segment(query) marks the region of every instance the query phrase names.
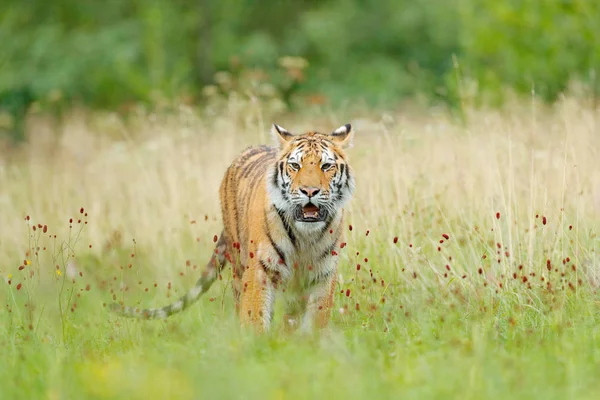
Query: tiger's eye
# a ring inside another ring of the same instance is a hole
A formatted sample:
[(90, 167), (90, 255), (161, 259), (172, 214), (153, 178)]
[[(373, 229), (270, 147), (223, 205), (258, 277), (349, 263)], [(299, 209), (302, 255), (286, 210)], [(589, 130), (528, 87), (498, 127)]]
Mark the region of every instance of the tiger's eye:
[(332, 167), (332, 164), (328, 163), (326, 163), (322, 165), (321, 168), (324, 171), (326, 171)]
[(288, 163), (289, 166), (296, 171), (298, 171), (300, 169), (300, 165), (297, 163), (295, 163), (291, 162), (293, 163)]

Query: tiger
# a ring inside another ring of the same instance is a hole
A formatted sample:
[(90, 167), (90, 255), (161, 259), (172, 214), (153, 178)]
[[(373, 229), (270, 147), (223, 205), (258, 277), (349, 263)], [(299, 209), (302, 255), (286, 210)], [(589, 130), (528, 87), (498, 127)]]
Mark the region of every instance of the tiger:
[(304, 331), (327, 326), (331, 315), (337, 278), (338, 253), (343, 244), (343, 228), (344, 206), (352, 199), (355, 188), (355, 176), (344, 151), (352, 146), (354, 133), (351, 124), (346, 124), (327, 134), (312, 131), (297, 135), (274, 123), (270, 131), (276, 144), (248, 148), (239, 155), (227, 169), (219, 189), (223, 228), (211, 257), (196, 283), (187, 293), (173, 303), (164, 307), (143, 310), (115, 302), (111, 309), (122, 316), (150, 319), (164, 319), (187, 308), (209, 289), (228, 262), (232, 267), (232, 290), (241, 324), (254, 326), (260, 331), (267, 331), (272, 324), (275, 296), (279, 293), (284, 300), (284, 321), (288, 327), (298, 327)]

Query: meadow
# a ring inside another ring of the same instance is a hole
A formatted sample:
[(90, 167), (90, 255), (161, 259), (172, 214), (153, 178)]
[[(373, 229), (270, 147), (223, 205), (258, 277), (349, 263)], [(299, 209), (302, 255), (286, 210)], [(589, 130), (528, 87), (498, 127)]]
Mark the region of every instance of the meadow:
[[(581, 101), (565, 98), (550, 109), (532, 102), (516, 102), (501, 111), (467, 110), (464, 124), (442, 111), (303, 112), (271, 122), (257, 105), (230, 105), (212, 116), (202, 116), (184, 107), (174, 114), (139, 113), (125, 120), (113, 114), (73, 110), (60, 124), (40, 117), (31, 121), (29, 145), (0, 154), (0, 398), (79, 399), (193, 399), (418, 398), (502, 399), (506, 398), (593, 399), (600, 397), (600, 318), (598, 290), (600, 283), (600, 134), (599, 113)], [(270, 142), (269, 123), (276, 122), (294, 132), (331, 129), (350, 121), (356, 129), (355, 146), (348, 151), (357, 179), (357, 193), (347, 209), (346, 245), (340, 254), (339, 285), (330, 327), (313, 335), (285, 332), (277, 310), (273, 330), (261, 336), (239, 327), (229, 286), (230, 270), (190, 309), (165, 321), (124, 320), (109, 313), (107, 305), (116, 300), (147, 307), (167, 304), (193, 285), (211, 254), (214, 235), (221, 233), (218, 187), (228, 165), (244, 147)]]

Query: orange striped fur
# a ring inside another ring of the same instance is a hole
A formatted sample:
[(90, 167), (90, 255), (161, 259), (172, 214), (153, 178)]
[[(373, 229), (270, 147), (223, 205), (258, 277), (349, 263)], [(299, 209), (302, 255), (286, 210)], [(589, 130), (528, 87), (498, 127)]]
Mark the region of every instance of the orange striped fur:
[(337, 275), (337, 251), (342, 240), (343, 206), (351, 199), (354, 189), (354, 177), (343, 149), (351, 145), (353, 132), (349, 123), (328, 134), (310, 132), (297, 136), (274, 124), (272, 131), (278, 144), (273, 147), (263, 146), (246, 149), (227, 169), (220, 188), (220, 196), (224, 229), (218, 241), (213, 255), (195, 286), (173, 304), (160, 308), (142, 310), (122, 305), (113, 305), (113, 310), (124, 316), (147, 318), (165, 318), (186, 308), (207, 291), (225, 265), (231, 263), (233, 271), (233, 291), (242, 324), (252, 324), (260, 330), (268, 329), (273, 317), (273, 304), (277, 294), (284, 298), (286, 312), (285, 321), (291, 325), (298, 325), (304, 330), (326, 326), (330, 316)]

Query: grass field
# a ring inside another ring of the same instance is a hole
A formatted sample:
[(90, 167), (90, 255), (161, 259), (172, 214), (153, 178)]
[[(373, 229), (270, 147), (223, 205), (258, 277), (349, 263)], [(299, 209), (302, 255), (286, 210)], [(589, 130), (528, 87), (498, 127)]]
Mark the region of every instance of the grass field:
[[(549, 111), (527, 103), (500, 112), (474, 111), (465, 127), (440, 114), (363, 112), (349, 116), (358, 133), (349, 154), (357, 177), (357, 193), (347, 212), (347, 245), (340, 256), (339, 289), (330, 328), (312, 337), (284, 332), (277, 312), (273, 330), (261, 336), (239, 328), (229, 288), (230, 271), (191, 309), (164, 322), (123, 320), (110, 314), (105, 306), (114, 299), (146, 306), (163, 305), (192, 286), (212, 252), (213, 236), (221, 231), (217, 188), (228, 164), (245, 146), (268, 142), (268, 124), (257, 111), (246, 116), (235, 109), (213, 118), (199, 118), (185, 109), (177, 116), (140, 116), (125, 123), (114, 116), (73, 112), (58, 128), (42, 121), (33, 122), (31, 144), (15, 153), (5, 153), (0, 160), (0, 398), (81, 399), (194, 399), (419, 398), (504, 399), (508, 398), (591, 399), (600, 398), (600, 264), (598, 231), (600, 220), (600, 115), (575, 101), (566, 100)], [(277, 122), (293, 131), (334, 128), (348, 121), (341, 115), (320, 114), (314, 117), (300, 116)]]

